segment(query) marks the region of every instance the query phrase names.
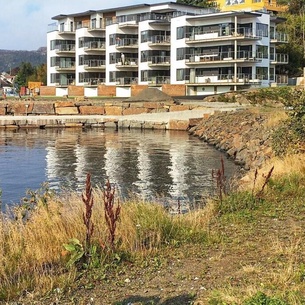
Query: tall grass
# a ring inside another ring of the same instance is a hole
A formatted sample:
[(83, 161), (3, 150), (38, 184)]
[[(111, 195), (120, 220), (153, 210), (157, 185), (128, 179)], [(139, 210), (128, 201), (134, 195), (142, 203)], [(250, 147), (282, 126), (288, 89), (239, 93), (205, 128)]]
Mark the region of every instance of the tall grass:
[[(20, 217), (16, 219), (2, 215), (0, 229), (0, 300), (11, 300), (27, 291), (33, 296), (40, 295), (59, 287), (62, 289), (73, 281), (75, 274), (75, 268), (70, 269), (66, 267), (68, 253), (62, 246), (72, 238), (78, 239), (84, 246), (86, 242), (86, 227), (83, 220), (84, 204), (79, 194), (72, 193), (49, 199), (47, 203), (38, 201), (36, 208), (32, 211), (28, 221)], [(161, 205), (133, 200), (122, 204), (120, 218), (117, 224), (115, 239), (115, 250), (124, 251), (134, 255), (138, 253), (144, 254), (155, 249), (159, 249), (165, 245), (179, 243), (205, 241), (207, 237), (208, 220), (213, 214), (213, 208), (208, 208), (205, 212), (200, 211), (187, 214), (171, 216)], [(108, 228), (105, 220), (103, 200), (103, 190), (95, 189), (92, 193), (94, 197), (94, 204), (92, 208), (92, 223), (94, 223), (94, 229), (90, 234), (90, 243), (98, 248), (98, 260), (102, 263), (109, 240)]]

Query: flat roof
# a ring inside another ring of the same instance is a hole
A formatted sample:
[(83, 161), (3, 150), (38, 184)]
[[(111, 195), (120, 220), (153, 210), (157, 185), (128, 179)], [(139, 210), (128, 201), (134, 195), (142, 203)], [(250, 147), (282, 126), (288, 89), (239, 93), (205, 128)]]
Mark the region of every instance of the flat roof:
[(194, 8), (203, 9), (205, 8), (199, 6), (174, 2), (159, 2), (161, 3), (151, 4), (144, 4), (146, 3), (140, 4), (125, 6), (123, 6), (114, 8), (110, 8), (98, 10), (89, 10), (84, 12), (68, 14), (60, 14), (53, 17), (51, 18), (54, 20), (59, 20), (68, 17), (78, 17), (90, 15), (96, 13), (102, 13), (117, 12), (132, 9), (142, 8), (149, 7), (153, 7), (163, 5), (173, 5), (183, 7), (190, 7)]

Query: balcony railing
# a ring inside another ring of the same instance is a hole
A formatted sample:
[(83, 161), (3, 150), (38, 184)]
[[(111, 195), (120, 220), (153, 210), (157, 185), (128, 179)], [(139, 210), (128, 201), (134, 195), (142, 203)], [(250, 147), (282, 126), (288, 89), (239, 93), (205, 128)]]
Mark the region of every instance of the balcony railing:
[(74, 70), (75, 68), (75, 61), (64, 61), (60, 62), (56, 67), (55, 65), (56, 70), (60, 71), (61, 70)]
[(214, 40), (232, 37), (232, 39), (239, 38), (261, 39), (262, 37), (262, 33), (263, 32), (259, 31), (254, 32), (252, 28), (240, 27), (238, 27), (236, 31), (228, 26), (228, 28), (223, 30), (207, 31), (195, 31), (195, 33), (191, 34), (189, 38), (189, 42), (192, 42), (200, 40)]
[(116, 80), (116, 84), (119, 85), (125, 85), (138, 84), (138, 78), (134, 77), (120, 77), (122, 78), (117, 78)]
[(59, 81), (56, 83), (55, 84), (56, 86), (63, 87), (71, 85), (75, 85), (75, 80), (74, 78), (70, 78), (70, 79)]
[(102, 84), (106, 83), (105, 82), (105, 78), (87, 78), (83, 79), (84, 86), (85, 85), (92, 86), (96, 86)]
[(160, 35), (155, 35), (157, 36), (152, 36), (151, 39), (150, 43), (155, 44), (170, 44), (171, 37), (170, 36)]
[(270, 54), (270, 60), (272, 63), (281, 64), (288, 64), (289, 60), (289, 58), (288, 54), (276, 53), (272, 53), (274, 54)]
[(170, 65), (170, 56), (152, 56), (148, 58), (149, 65)]
[(170, 84), (170, 77), (168, 76), (157, 76), (153, 77), (149, 77), (148, 79), (148, 83), (151, 84)]
[(279, 32), (275, 32), (277, 33), (271, 33), (270, 38), (272, 39), (270, 40), (275, 40), (277, 42), (283, 43), (287, 43), (288, 41), (288, 34)]
[(137, 47), (138, 45), (138, 39), (136, 38), (117, 38), (116, 43), (116, 47)]
[(57, 53), (62, 52), (67, 52), (74, 53), (75, 51), (75, 44), (60, 44), (62, 45), (57, 45), (55, 48), (55, 49)]
[(106, 60), (100, 60), (93, 59), (89, 60), (85, 60), (84, 63), (85, 66), (91, 68), (100, 68), (105, 66), (106, 64)]
[(116, 63), (116, 66), (123, 66), (121, 67), (129, 66), (133, 66), (137, 67), (138, 65), (138, 58), (126, 58), (124, 59), (118, 59)]
[(199, 55), (190, 55), (190, 54), (185, 56), (185, 60), (189, 62), (190, 63), (202, 63), (214, 61), (241, 61), (241, 60), (250, 62), (254, 62), (261, 61), (264, 55), (260, 52), (253, 53), (252, 51), (240, 51), (236, 52), (236, 59), (233, 57), (235, 56), (234, 51), (229, 51), (227, 52), (219, 52), (207, 53), (203, 53)]
[(84, 48), (87, 49), (101, 50), (105, 50), (105, 42), (99, 41), (92, 41), (84, 43)]
[(204, 85), (213, 84), (219, 84), (228, 85), (228, 83), (232, 83), (242, 85), (246, 85), (257, 84), (261, 83), (262, 76), (245, 74), (241, 73), (234, 76), (234, 74), (229, 74), (207, 75), (199, 75), (191, 79), (190, 76), (186, 76), (185, 79), (186, 83), (199, 84), (206, 84)]

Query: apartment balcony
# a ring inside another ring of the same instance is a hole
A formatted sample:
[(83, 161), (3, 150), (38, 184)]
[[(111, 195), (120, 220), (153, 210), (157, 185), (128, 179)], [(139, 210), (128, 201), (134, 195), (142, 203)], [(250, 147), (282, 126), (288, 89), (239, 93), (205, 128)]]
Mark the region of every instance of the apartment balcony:
[(101, 23), (92, 24), (92, 22), (88, 27), (88, 32), (105, 32), (106, 30), (106, 26), (105, 22), (103, 22)]
[(85, 78), (83, 81), (83, 85), (86, 87), (95, 87), (97, 86), (105, 83), (105, 78)]
[(148, 78), (148, 84), (151, 85), (169, 84), (170, 84), (170, 77), (168, 76), (154, 76), (156, 77), (152, 77)]
[(285, 74), (285, 75), (276, 74), (275, 76), (275, 80), (278, 85), (288, 85), (288, 75)]
[(93, 59), (91, 60), (85, 60), (84, 63), (84, 68), (88, 71), (96, 71), (105, 70), (106, 68), (106, 61), (104, 60), (97, 60)]
[(157, 46), (158, 47), (162, 46), (167, 47), (169, 48), (171, 44), (171, 37), (169, 36), (160, 35), (156, 35), (156, 36), (151, 37), (151, 41), (147, 44), (151, 47)]
[(264, 0), (264, 7), (269, 11), (284, 12), (288, 10), (288, 6), (286, 5), (281, 5), (277, 4), (277, 1), (275, 0)]
[(59, 28), (58, 34), (63, 35), (75, 35), (75, 29), (69, 24), (61, 24), (60, 23)]
[(252, 63), (261, 62), (263, 58), (262, 54), (258, 52), (256, 53), (255, 54), (249, 51), (241, 51), (237, 52), (236, 57), (235, 59), (234, 56), (234, 51), (229, 51), (231, 52), (224, 52), (216, 53), (218, 52), (210, 53), (205, 53), (198, 55), (194, 55), (188, 56), (187, 55), (185, 60), (187, 65), (208, 65), (212, 63), (215, 64), (240, 63), (241, 62)]
[(153, 56), (148, 59), (148, 66), (153, 67), (170, 67), (170, 56)]
[(56, 87), (67, 87), (71, 85), (75, 85), (75, 80), (74, 78), (72, 79), (68, 79), (64, 81), (60, 81), (56, 83), (55, 84)]
[(116, 43), (116, 47), (118, 50), (131, 49), (138, 49), (138, 39), (134, 38), (124, 38), (122, 39), (117, 39)]
[(122, 78), (117, 78), (116, 81), (116, 85), (125, 86), (129, 86), (134, 84), (138, 84), (138, 78), (134, 77), (120, 77)]
[(186, 77), (185, 82), (186, 83), (190, 85), (199, 86), (199, 85), (210, 86), (226, 86), (230, 85), (243, 86), (257, 85), (261, 84), (261, 81), (262, 77), (257, 75), (254, 75), (238, 74), (235, 76), (232, 74), (221, 74), (217, 75), (206, 75), (196, 76), (192, 79), (188, 76)]
[(284, 65), (289, 63), (289, 58), (288, 54), (276, 53), (274, 54), (270, 54), (270, 60), (271, 64), (278, 65)]
[(241, 27), (236, 31), (228, 29), (228, 30), (223, 32), (221, 31), (211, 31), (196, 33), (191, 35), (186, 42), (188, 44), (195, 44), (209, 42), (215, 42), (233, 40), (258, 40), (262, 39), (262, 33), (258, 32), (254, 33), (252, 29)]
[(137, 20), (131, 20), (129, 21), (124, 22), (120, 23), (119, 23), (118, 27), (121, 29), (136, 29), (138, 28), (138, 24)]
[(58, 65), (60, 66), (55, 66), (56, 71), (61, 72), (71, 72), (75, 71), (75, 62), (67, 61), (66, 62), (62, 62)]
[(116, 68), (122, 70), (128, 69), (129, 70), (133, 70), (138, 68), (138, 58), (126, 58), (123, 62), (121, 58), (116, 64)]
[(59, 45), (55, 47), (55, 50), (56, 54), (75, 54), (75, 44), (62, 44), (64, 45)]
[(84, 50), (87, 52), (89, 52), (94, 51), (92, 52), (100, 51), (104, 51), (102, 52), (106, 51), (106, 47), (104, 42), (98, 41), (92, 41), (84, 44)]
[(270, 40), (271, 38), (271, 43), (288, 43), (288, 34), (284, 33), (276, 32), (278, 33), (272, 34), (271, 35)]

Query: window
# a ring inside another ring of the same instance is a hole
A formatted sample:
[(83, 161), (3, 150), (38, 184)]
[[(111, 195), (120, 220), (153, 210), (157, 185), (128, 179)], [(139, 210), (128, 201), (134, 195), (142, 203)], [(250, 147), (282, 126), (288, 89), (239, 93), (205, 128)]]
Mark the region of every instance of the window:
[(177, 51), (177, 56), (176, 60), (183, 60), (185, 59), (186, 49), (184, 48), (178, 48)]
[(109, 72), (110, 82), (115, 82), (116, 80), (116, 72), (115, 71), (111, 71)]
[(177, 30), (177, 39), (181, 39), (185, 38), (185, 27), (178, 27)]
[(256, 78), (262, 80), (268, 80), (268, 67), (256, 67)]
[(190, 73), (190, 69), (177, 69), (176, 72), (176, 80), (179, 81), (189, 80)]
[(148, 32), (150, 31), (145, 30), (147, 31), (142, 31), (141, 34), (141, 43), (147, 42), (148, 40)]
[(263, 58), (267, 59), (268, 57), (268, 46), (257, 46), (257, 57), (259, 58)]
[(256, 31), (258, 36), (267, 37), (268, 37), (268, 26), (267, 24), (257, 23), (256, 26)]

